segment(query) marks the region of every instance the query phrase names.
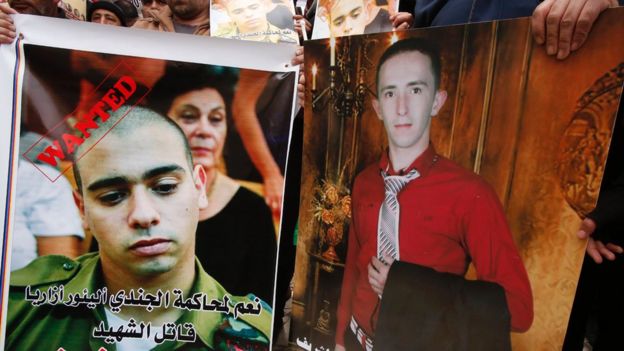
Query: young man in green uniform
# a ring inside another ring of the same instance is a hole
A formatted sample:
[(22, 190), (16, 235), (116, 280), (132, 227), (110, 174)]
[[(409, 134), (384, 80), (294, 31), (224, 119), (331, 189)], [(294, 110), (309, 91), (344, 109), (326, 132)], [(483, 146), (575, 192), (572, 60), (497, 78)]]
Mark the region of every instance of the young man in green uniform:
[(77, 162), (74, 167), (78, 189), (74, 194), (85, 228), (89, 228), (99, 243), (99, 252), (85, 255), (74, 260), (61, 256), (41, 257), (22, 270), (12, 273), (9, 300), (5, 350), (20, 350), (107, 350), (209, 350), (234, 347), (257, 350), (268, 349), (272, 311), (266, 304), (250, 295), (246, 297), (230, 297), (222, 286), (205, 272), (194, 256), (195, 234), (199, 211), (207, 206), (205, 194), (205, 175), (201, 167), (193, 167), (190, 151), (184, 134), (172, 121), (147, 109), (121, 107), (95, 129), (90, 129), (76, 151)]

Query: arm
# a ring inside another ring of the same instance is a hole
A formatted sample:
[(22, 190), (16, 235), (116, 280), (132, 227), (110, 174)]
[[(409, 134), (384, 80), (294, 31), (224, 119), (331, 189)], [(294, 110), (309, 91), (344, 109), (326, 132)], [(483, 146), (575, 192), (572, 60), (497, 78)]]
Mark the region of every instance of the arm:
[[(28, 209), (27, 227), (35, 236), (37, 244), (37, 251), (39, 256), (55, 254), (74, 258), (82, 254), (81, 243), (84, 236), (78, 211), (73, 200), (71, 186), (65, 176), (61, 176), (54, 182), (44, 182), (37, 184), (30, 184), (31, 204)], [(19, 167), (34, 167), (25, 162), (21, 162)]]
[(586, 40), (593, 24), (601, 13), (608, 8), (618, 6), (618, 0), (545, 0), (537, 6), (533, 14), (531, 23), (534, 38), (539, 45), (545, 44), (548, 55), (556, 55), (557, 59), (565, 59), (572, 52), (577, 50)]
[(529, 280), (521, 258), (515, 245), (504, 213), (498, 197), (488, 184), (481, 181), (476, 186), (469, 199), (465, 199), (466, 211), (462, 224), (465, 232), (464, 243), (468, 250), (477, 271), (477, 279), (496, 283), (504, 288), (508, 307), (511, 317), (511, 331), (522, 332), (528, 330), (532, 323), (533, 317), (533, 299)]
[(269, 74), (265, 72), (246, 70), (241, 70), (237, 91), (234, 97), (232, 110), (234, 122), (252, 162), (263, 177), (265, 201), (274, 214), (279, 214), (282, 197), (283, 183), (283, 177), (277, 164), (273, 158), (263, 134), (261, 127), (256, 114), (256, 103), (264, 88), (269, 78)]

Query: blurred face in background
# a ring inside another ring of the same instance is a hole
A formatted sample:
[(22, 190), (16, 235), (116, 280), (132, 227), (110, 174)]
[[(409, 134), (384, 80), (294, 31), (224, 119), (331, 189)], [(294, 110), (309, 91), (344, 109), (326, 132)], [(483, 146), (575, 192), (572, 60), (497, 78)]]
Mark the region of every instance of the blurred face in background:
[(167, 0), (142, 0), (142, 4), (143, 2), (142, 13), (144, 17), (148, 17), (148, 11), (152, 11), (159, 12), (163, 9), (168, 6), (167, 4)]
[(194, 19), (200, 16), (203, 12), (208, 12), (209, 8), (209, 0), (167, 0), (167, 3), (173, 14), (181, 19), (188, 20)]
[(9, 0), (9, 5), (19, 13), (22, 14), (38, 15), (41, 16), (56, 17), (58, 12), (57, 3), (58, 5), (59, 0)]
[(98, 9), (92, 12), (91, 18), (91, 22), (103, 24), (108, 25), (118, 26), (122, 26), (121, 20), (117, 16), (116, 14), (108, 10), (104, 9)]

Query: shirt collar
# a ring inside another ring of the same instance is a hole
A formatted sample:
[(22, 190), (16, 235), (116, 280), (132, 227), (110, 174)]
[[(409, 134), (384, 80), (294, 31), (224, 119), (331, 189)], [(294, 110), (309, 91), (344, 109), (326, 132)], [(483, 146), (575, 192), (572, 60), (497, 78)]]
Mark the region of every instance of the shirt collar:
[(407, 168), (397, 171), (394, 170), (391, 164), (387, 150), (383, 153), (379, 162), (379, 167), (380, 171), (386, 171), (390, 175), (404, 175), (408, 173), (413, 169), (415, 169), (420, 173), (421, 177), (426, 175), (439, 156), (437, 154), (433, 144), (430, 143), (428, 147), (411, 163)]

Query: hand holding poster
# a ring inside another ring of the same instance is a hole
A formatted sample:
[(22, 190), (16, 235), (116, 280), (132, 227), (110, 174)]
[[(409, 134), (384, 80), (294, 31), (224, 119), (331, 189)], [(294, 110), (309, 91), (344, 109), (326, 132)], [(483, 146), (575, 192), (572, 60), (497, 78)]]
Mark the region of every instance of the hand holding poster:
[[(267, 168), (241, 146), (230, 144), (234, 140), (267, 150), (267, 163), (279, 173), (284, 171), (297, 69), (289, 64), (295, 49), (292, 45), (271, 45), (134, 30), (29, 16), (14, 17), (23, 37), (13, 45), (0, 45), (2, 76), (14, 78), (0, 82), (11, 94), (2, 95), (2, 129), (2, 172), (9, 173), (8, 182), (1, 190), (9, 214), (4, 217), (2, 302), (3, 345), (6, 350), (80, 350), (106, 348), (113, 344), (118, 349), (169, 349), (181, 346), (196, 349), (222, 349), (230, 347), (264, 350), (269, 349), (276, 257), (276, 232), (271, 209), (262, 197), (262, 175), (255, 167)], [(78, 258), (43, 254), (42, 243), (66, 239), (79, 247), (62, 253), (71, 257), (89, 250)], [(256, 139), (252, 143), (238, 124), (254, 119)], [(167, 40), (176, 42), (176, 50), (167, 49)], [(120, 39), (131, 45), (119, 48)]]
[(311, 200), (301, 202), (293, 308), (292, 342), (302, 349), (371, 350), (455, 349), (494, 350), (561, 350), (585, 246), (575, 235), (583, 217), (595, 206), (622, 88), (623, 47), (611, 45), (611, 38), (619, 38), (624, 30), (621, 9), (603, 13), (584, 47), (564, 62), (552, 59), (532, 39), (528, 19), (322, 40), (306, 43), (306, 79), (311, 82), (307, 96), (301, 195)]

